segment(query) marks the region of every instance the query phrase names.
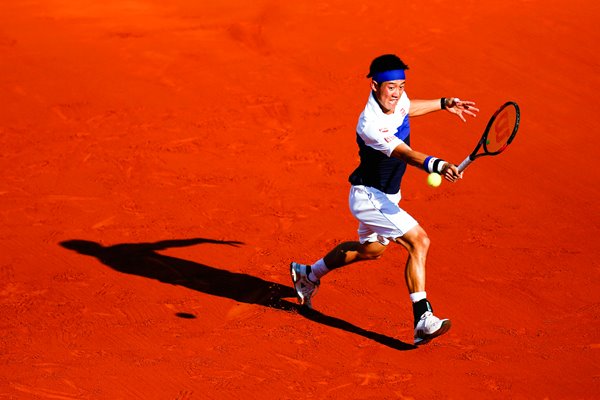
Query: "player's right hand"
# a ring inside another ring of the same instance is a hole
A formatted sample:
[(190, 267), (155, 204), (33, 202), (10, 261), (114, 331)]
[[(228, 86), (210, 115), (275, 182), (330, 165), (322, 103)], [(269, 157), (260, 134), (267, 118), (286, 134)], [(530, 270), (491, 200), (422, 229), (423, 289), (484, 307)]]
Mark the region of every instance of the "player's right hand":
[(446, 162), (443, 167), (441, 173), (442, 176), (448, 181), (453, 183), (460, 179), (462, 179), (463, 175), (462, 173), (458, 171), (458, 167), (456, 165)]

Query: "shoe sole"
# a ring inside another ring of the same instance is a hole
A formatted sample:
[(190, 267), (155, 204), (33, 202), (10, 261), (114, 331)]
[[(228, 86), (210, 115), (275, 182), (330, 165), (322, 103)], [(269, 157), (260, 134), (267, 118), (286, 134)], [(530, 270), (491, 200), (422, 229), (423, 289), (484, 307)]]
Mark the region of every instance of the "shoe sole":
[(437, 331), (430, 335), (424, 338), (422, 338), (418, 341), (415, 340), (415, 344), (416, 346), (423, 345), (428, 343), (433, 339), (438, 337), (448, 332), (451, 327), (451, 322), (450, 320), (446, 320), (444, 321), (443, 321), (441, 326)]
[(294, 266), (294, 262), (290, 263), (290, 273), (292, 281), (294, 286), (294, 290), (296, 294), (298, 301), (300, 305), (304, 305), (305, 303), (303, 298), (299, 292), (296, 287), (296, 284), (298, 280), (298, 276), (297, 275)]

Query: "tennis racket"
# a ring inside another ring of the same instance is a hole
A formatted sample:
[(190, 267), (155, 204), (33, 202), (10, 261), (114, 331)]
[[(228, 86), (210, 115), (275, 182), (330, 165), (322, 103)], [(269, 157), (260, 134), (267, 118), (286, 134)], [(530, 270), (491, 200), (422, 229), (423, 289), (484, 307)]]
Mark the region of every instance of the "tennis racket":
[(520, 117), (520, 111), (519, 107), (515, 102), (509, 101), (502, 105), (494, 114), (490, 119), (482, 136), (472, 153), (468, 156), (465, 159), (458, 167), (459, 172), (463, 171), (476, 159), (485, 156), (494, 156), (499, 154), (504, 151), (513, 140), (519, 127)]

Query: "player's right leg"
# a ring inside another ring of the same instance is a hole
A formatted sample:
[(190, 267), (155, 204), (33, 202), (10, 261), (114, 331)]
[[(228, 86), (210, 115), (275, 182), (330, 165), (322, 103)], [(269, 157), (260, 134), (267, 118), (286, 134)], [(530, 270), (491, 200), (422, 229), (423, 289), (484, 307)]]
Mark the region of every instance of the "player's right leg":
[(451, 321), (448, 319), (441, 319), (437, 317), (430, 311), (427, 311), (422, 314), (418, 321), (416, 322), (414, 334), (414, 344), (419, 345), (426, 344), (431, 340), (447, 332), (451, 326)]
[(405, 273), (406, 283), (413, 304), (414, 322), (414, 344), (419, 345), (424, 344), (437, 337), (447, 332), (451, 326), (450, 320), (446, 319), (441, 319), (434, 315), (431, 305), (426, 297), (425, 286), (425, 265), (430, 242), (428, 236), (421, 226), (416, 226), (401, 237), (396, 238), (396, 242), (400, 244), (406, 248), (409, 254), (406, 265)]
[(400, 244), (407, 250), (408, 254), (405, 270), (405, 278), (407, 287), (410, 293), (425, 291), (426, 269), (426, 261), (430, 245), (430, 240), (427, 234), (421, 226), (417, 225), (401, 236), (395, 239), (396, 243)]

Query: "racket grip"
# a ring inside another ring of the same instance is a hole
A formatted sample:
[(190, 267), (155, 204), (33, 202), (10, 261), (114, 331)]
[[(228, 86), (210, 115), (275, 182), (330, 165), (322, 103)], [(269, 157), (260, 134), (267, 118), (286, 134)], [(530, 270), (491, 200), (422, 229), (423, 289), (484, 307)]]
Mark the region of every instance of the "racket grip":
[(472, 161), (471, 156), (469, 156), (465, 158), (465, 160), (458, 166), (458, 170), (461, 174), (467, 167), (467, 166), (471, 164), (473, 160)]

